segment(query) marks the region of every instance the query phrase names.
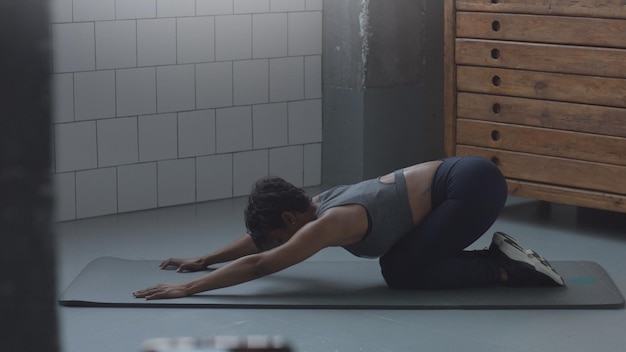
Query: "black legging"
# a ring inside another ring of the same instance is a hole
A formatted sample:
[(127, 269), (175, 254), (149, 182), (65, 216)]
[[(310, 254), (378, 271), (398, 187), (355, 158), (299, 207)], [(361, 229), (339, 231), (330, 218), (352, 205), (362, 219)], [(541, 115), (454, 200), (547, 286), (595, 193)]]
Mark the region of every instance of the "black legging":
[(393, 288), (418, 289), (459, 288), (492, 285), (500, 282), (500, 271), (484, 250), (472, 251), (464, 250), (486, 232), (496, 220), (504, 205), (507, 195), (507, 188), (505, 180), (499, 169), (488, 160), (476, 157), (455, 157), (444, 160), (437, 170), (433, 181), (431, 198), (432, 210), (420, 224), (396, 243), (389, 252), (380, 258), (382, 273), (388, 285)]

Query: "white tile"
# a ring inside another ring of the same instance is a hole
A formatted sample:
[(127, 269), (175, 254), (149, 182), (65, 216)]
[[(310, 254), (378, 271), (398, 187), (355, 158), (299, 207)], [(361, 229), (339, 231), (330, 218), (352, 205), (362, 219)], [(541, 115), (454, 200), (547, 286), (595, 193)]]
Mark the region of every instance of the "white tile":
[(63, 24), (52, 24), (52, 51), (53, 71), (57, 73), (64, 72), (86, 71), (95, 69), (95, 46), (94, 23), (67, 23)]
[(285, 58), (270, 59), (270, 102), (300, 100), (304, 98), (304, 61), (303, 57), (289, 57)]
[(96, 22), (95, 32), (96, 34), (96, 63), (98, 69), (124, 68), (137, 66), (136, 21), (106, 21), (104, 22)]
[(83, 120), (112, 117), (116, 116), (115, 85), (115, 70), (106, 70), (104, 71), (81, 72), (74, 75), (75, 93), (75, 120)]
[(149, 66), (175, 64), (177, 59), (176, 46), (176, 19), (172, 18), (156, 19), (138, 20), (137, 26), (138, 66)]
[(68, 173), (59, 173), (53, 175), (54, 189), (54, 198), (55, 202), (54, 209), (54, 221), (64, 221), (76, 219), (76, 204), (75, 173), (70, 172)]
[(288, 116), (286, 103), (276, 103), (272, 104), (257, 105), (253, 107), (253, 135), (254, 149), (268, 148), (288, 145)]
[(72, 0), (50, 0), (50, 22), (55, 23), (72, 22), (73, 18)]
[(139, 158), (140, 162), (173, 159), (177, 157), (177, 117), (175, 113), (169, 114), (139, 116), (139, 128), (138, 132), (139, 136)]
[(322, 11), (323, 9), (323, 0), (305, 0), (306, 8), (306, 10), (312, 11), (313, 10)]
[(238, 14), (247, 13), (260, 13), (269, 12), (270, 8), (269, 4), (269, 0), (234, 0), (234, 13)]
[(88, 121), (86, 122), (78, 122), (55, 125), (55, 148), (56, 172), (62, 172), (87, 169), (97, 167), (96, 121)]
[(128, 19), (151, 18), (156, 18), (156, 0), (116, 0), (116, 19)]
[(161, 207), (181, 204), (192, 203), (196, 201), (195, 190), (195, 158), (184, 159), (162, 161), (158, 163), (158, 205)]
[(136, 117), (108, 119), (97, 121), (98, 153), (98, 161), (99, 167), (113, 166), (134, 163), (138, 163), (138, 144), (137, 121)]
[(117, 114), (117, 116), (125, 116), (136, 115), (153, 114), (157, 112), (156, 81), (156, 69), (153, 67), (137, 68), (117, 70), (116, 75)]
[(322, 53), (322, 12), (318, 11), (312, 12), (289, 13), (288, 30), (289, 56), (301, 55), (318, 55)]
[(181, 18), (177, 19), (177, 40), (178, 64), (189, 63), (211, 62), (215, 60), (215, 33), (214, 17), (208, 17), (199, 17)]
[(183, 157), (198, 156), (214, 154), (216, 149), (215, 114), (215, 110), (198, 110), (190, 112), (183, 112), (178, 114), (178, 129), (179, 151), (179, 157)]
[(276, 12), (301, 11), (305, 9), (305, 0), (271, 0), (271, 12)]
[(321, 56), (305, 56), (305, 99), (316, 99), (322, 97), (322, 60)]
[(194, 16), (195, 14), (195, 0), (157, 0), (157, 17), (171, 17)]
[(216, 114), (216, 130), (217, 152), (222, 153), (240, 151), (252, 149), (252, 128), (251, 107), (234, 107), (232, 108), (217, 109)]
[(315, 186), (321, 185), (322, 155), (322, 146), (320, 142), (315, 144), (310, 144), (304, 145), (304, 158), (303, 162), (304, 166), (303, 185), (304, 187)]
[(200, 157), (196, 159), (196, 169), (197, 199), (198, 202), (232, 197), (233, 193), (233, 159), (232, 154), (221, 154), (212, 156)]
[(283, 57), (288, 55), (287, 46), (288, 40), (287, 27), (287, 14), (283, 13), (278, 13), (274, 14), (263, 14), (253, 15), (253, 57), (256, 58)]
[(75, 22), (84, 21), (90, 21), (113, 20), (115, 19), (115, 0), (73, 0), (73, 19)]
[(316, 143), (322, 141), (322, 104), (321, 100), (307, 100), (305, 101), (289, 103), (288, 109), (289, 119), (289, 144), (299, 144)]
[(254, 104), (267, 103), (269, 98), (269, 71), (268, 62), (265, 58), (261, 60), (251, 60), (237, 61), (233, 62), (234, 105), (250, 105)]
[(52, 96), (53, 114), (52, 119), (54, 123), (70, 122), (74, 121), (74, 93), (73, 74), (70, 73), (66, 74), (52, 74)]
[(252, 24), (251, 15), (237, 15), (233, 16), (220, 16), (216, 17), (216, 61), (235, 60), (246, 60), (252, 57), (251, 49), (252, 43)]
[(214, 63), (200, 64), (196, 65), (196, 96), (197, 108), (212, 108), (233, 106), (233, 64), (230, 62), (216, 62)]
[(289, 147), (275, 148), (269, 150), (269, 174), (273, 176), (278, 176), (293, 184), (295, 187), (303, 187), (303, 146), (291, 146)]
[(157, 207), (157, 167), (155, 162), (121, 166), (118, 169), (118, 212), (127, 212), (155, 208)]
[(263, 177), (267, 177), (269, 174), (269, 159), (267, 150), (258, 150), (233, 154), (233, 196), (237, 197), (240, 196), (248, 195), (254, 182)]
[(115, 167), (81, 171), (76, 173), (76, 200), (77, 218), (84, 218), (112, 214), (117, 213), (117, 170)]
[(196, 0), (196, 15), (202, 16), (203, 15), (224, 15), (233, 14), (233, 0)]
[(157, 68), (157, 108), (159, 113), (190, 110), (195, 109), (195, 69), (194, 65), (177, 65), (175, 66), (162, 66)]

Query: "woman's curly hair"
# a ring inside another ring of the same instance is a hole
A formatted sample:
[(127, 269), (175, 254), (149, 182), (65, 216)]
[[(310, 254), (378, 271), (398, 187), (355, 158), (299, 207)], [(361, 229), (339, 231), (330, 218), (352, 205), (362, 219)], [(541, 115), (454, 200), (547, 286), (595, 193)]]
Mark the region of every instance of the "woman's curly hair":
[(311, 203), (311, 199), (306, 195), (304, 190), (295, 186), (281, 178), (277, 177), (267, 177), (259, 180), (254, 184), (251, 192), (248, 198), (248, 203), (244, 212), (246, 229), (259, 249), (265, 236), (263, 232), (284, 227), (281, 214), (286, 211), (305, 212)]

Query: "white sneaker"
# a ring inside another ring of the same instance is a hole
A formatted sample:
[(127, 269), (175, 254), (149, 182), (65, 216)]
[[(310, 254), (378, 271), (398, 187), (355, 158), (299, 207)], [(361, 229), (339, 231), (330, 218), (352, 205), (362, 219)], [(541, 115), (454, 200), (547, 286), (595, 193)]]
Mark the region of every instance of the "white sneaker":
[(501, 232), (496, 232), (493, 236), (489, 251), (498, 265), (507, 272), (508, 279), (504, 284), (508, 286), (564, 286), (564, 279), (557, 273), (547, 260), (534, 251), (525, 249), (513, 237)]

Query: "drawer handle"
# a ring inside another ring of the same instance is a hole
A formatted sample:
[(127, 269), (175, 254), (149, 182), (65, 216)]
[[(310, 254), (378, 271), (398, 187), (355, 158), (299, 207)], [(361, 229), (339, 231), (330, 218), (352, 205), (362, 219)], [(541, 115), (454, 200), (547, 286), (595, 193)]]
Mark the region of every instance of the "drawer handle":
[(496, 4), (497, 4), (501, 1), (499, 0), (491, 0), (491, 3)]
[(493, 132), (492, 130), (491, 137), (493, 141), (498, 141), (500, 139), (500, 135), (499, 131), (495, 130)]
[(496, 60), (500, 58), (500, 53), (499, 49), (494, 49), (496, 48), (492, 49), (491, 53), (491, 57)]
[(501, 25), (499, 21), (496, 20), (492, 22), (492, 29), (493, 31), (497, 32), (501, 29)]
[(492, 77), (492, 84), (495, 86), (500, 86), (501, 84), (501, 78), (498, 76), (496, 75)]
[(501, 110), (501, 105), (497, 103), (494, 103), (492, 106), (492, 110), (494, 114), (500, 114)]

